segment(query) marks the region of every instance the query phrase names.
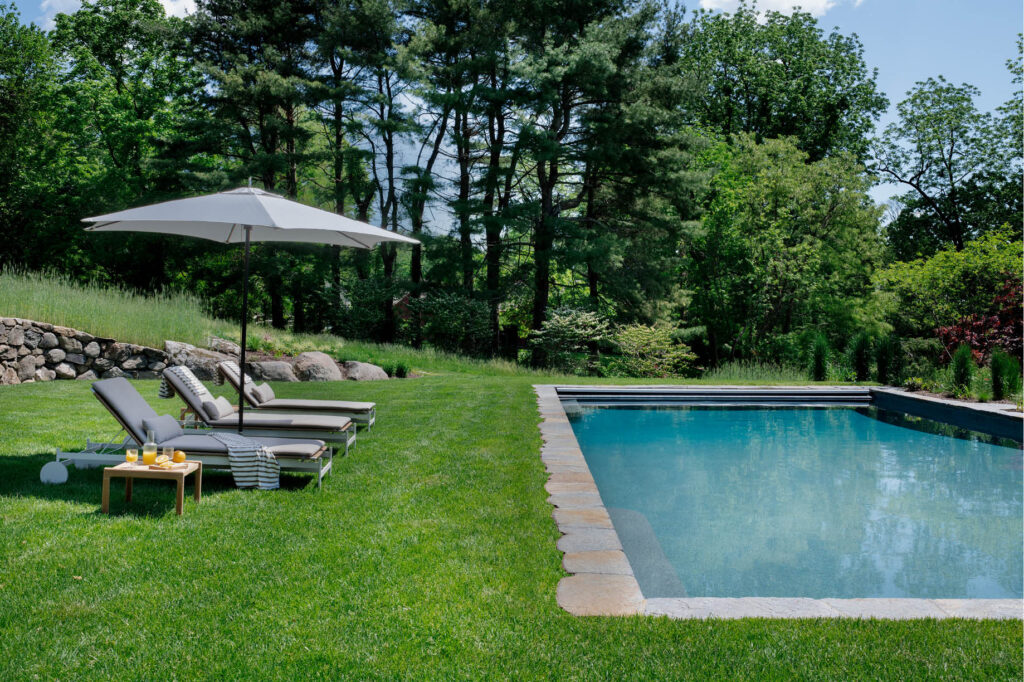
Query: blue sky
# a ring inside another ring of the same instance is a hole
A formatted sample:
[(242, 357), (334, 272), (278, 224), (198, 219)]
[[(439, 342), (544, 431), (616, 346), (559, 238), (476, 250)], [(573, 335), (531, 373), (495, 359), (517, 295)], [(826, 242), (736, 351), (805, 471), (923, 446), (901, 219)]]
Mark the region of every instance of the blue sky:
[[(1004, 62), (1015, 55), (1015, 40), (1024, 23), (1024, 4), (1017, 0), (807, 0), (798, 4), (818, 18), (820, 26), (827, 31), (837, 28), (843, 34), (857, 33), (864, 46), (864, 56), (868, 66), (878, 68), (878, 86), (891, 100), (890, 112), (880, 120), (880, 128), (892, 120), (895, 105), (917, 81), (942, 74), (953, 83), (970, 82), (982, 91), (977, 104), (981, 110), (992, 110), (1011, 97), (1013, 88)], [(58, 11), (72, 11), (80, 5), (79, 0), (15, 0), (24, 21), (47, 26)], [(738, 0), (691, 0), (689, 6), (728, 11), (735, 8)], [(193, 9), (194, 0), (160, 0), (169, 13), (180, 15)], [(759, 0), (759, 8), (785, 11), (793, 5), (793, 0)], [(900, 188), (880, 185), (871, 193), (877, 201), (883, 201)]]

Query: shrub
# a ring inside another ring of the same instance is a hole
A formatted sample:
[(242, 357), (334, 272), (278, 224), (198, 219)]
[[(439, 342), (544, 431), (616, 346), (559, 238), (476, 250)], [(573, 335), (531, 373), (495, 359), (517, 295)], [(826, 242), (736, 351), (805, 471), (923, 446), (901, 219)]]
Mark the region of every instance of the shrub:
[(456, 293), (435, 292), (421, 298), (410, 300), (408, 306), (411, 315), (422, 320), (422, 328), (421, 332), (423, 341), (440, 350), (476, 356), (489, 355), (491, 348), (491, 331), (487, 303)]
[(938, 339), (932, 338), (910, 338), (902, 341), (903, 353), (903, 363), (906, 370), (906, 374), (926, 378), (934, 375), (944, 354), (944, 349)]
[(1022, 320), (1022, 284), (1014, 277), (1005, 282), (1003, 289), (990, 306), (991, 314), (974, 314), (963, 317), (951, 325), (937, 328), (936, 332), (948, 353), (961, 344), (968, 344), (975, 353), (975, 357), (979, 359), (990, 353), (995, 348), (1000, 348), (1014, 356), (1021, 357), (1024, 340), (1024, 320)]
[(903, 368), (903, 347), (897, 336), (889, 335), (881, 339), (876, 346), (876, 377), (878, 382), (884, 385), (899, 385)]
[(827, 377), (828, 369), (829, 344), (825, 336), (819, 333), (814, 336), (811, 343), (811, 376), (813, 381), (825, 381)]
[(870, 365), (871, 343), (870, 337), (865, 332), (861, 332), (854, 339), (850, 353), (850, 359), (856, 381), (868, 381), (870, 378)]
[(916, 391), (923, 390), (925, 386), (925, 380), (919, 377), (908, 377), (903, 383), (903, 387), (909, 391)]
[(696, 356), (685, 344), (674, 342), (670, 328), (635, 324), (619, 328), (613, 338), (618, 347), (620, 356), (610, 363), (609, 370), (620, 376), (657, 378), (664, 377), (691, 376), (694, 372), (694, 363)]
[(952, 368), (952, 392), (957, 395), (961, 396), (969, 392), (974, 368), (974, 356), (970, 347), (965, 344), (961, 344), (956, 350), (953, 355)]
[(588, 352), (591, 346), (609, 338), (609, 324), (599, 315), (590, 311), (568, 308), (558, 308), (550, 312), (548, 318), (530, 341), (535, 356), (544, 358), (543, 364), (558, 370), (571, 374), (585, 373), (589, 368)]
[(395, 365), (391, 364), (386, 364), (382, 366), (383, 371), (390, 377), (396, 377), (396, 369)]
[(1020, 391), (1022, 378), (1021, 373), (1021, 366), (1018, 360), (1000, 349), (996, 349), (993, 353), (990, 365), (993, 397), (996, 400), (1001, 400)]
[(407, 365), (403, 362), (399, 361), (395, 366), (395, 372), (393, 376), (400, 378), (406, 378), (408, 375), (409, 369)]

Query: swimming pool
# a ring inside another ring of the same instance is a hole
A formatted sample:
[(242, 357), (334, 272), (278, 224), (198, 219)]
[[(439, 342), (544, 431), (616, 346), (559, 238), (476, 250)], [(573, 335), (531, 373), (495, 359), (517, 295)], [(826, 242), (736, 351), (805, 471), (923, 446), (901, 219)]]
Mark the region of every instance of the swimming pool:
[(582, 407), (570, 411), (569, 421), (644, 597), (752, 597), (985, 599), (1022, 597), (1024, 530), (1022, 499), (1022, 454), (1018, 444), (871, 407), (691, 407)]

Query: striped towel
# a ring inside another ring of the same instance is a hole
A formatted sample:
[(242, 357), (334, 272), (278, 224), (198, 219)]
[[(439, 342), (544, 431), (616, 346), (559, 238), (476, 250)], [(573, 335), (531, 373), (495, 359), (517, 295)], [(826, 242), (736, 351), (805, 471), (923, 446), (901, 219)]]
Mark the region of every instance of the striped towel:
[(273, 454), (258, 442), (237, 434), (221, 432), (209, 434), (227, 447), (230, 467), (237, 488), (257, 488), (263, 490), (279, 489), (280, 465)]

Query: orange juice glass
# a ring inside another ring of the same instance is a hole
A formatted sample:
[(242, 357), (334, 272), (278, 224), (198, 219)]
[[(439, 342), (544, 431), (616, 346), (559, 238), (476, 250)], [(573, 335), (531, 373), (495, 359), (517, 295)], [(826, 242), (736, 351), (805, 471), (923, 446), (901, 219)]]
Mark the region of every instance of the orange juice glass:
[(133, 448), (126, 449), (126, 455), (125, 460), (129, 463), (133, 463), (137, 462), (138, 458), (138, 450)]

